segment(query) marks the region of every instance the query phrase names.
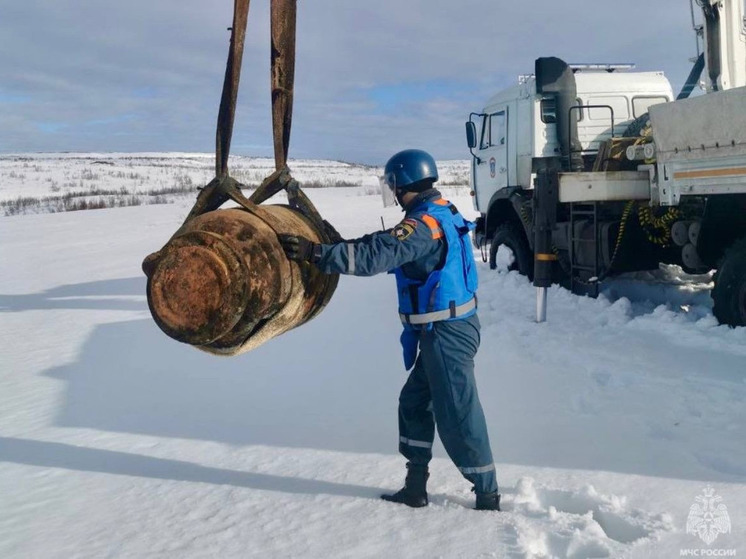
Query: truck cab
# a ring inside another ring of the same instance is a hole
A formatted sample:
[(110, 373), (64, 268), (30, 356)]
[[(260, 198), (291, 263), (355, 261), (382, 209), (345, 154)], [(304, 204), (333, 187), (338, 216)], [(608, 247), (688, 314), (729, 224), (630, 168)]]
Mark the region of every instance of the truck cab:
[[(557, 108), (554, 96), (538, 93), (535, 75), (520, 76), (518, 84), (493, 96), (480, 112), (470, 114), (470, 122), (474, 123), (478, 142), (473, 152), (471, 175), (471, 189), (474, 194), (474, 208), (485, 215), (496, 193), (509, 187), (529, 190), (533, 188), (532, 160), (537, 157), (547, 157), (559, 154), (561, 150), (557, 130)], [(674, 100), (671, 85), (662, 72), (631, 72), (628, 65), (595, 65), (572, 65), (577, 86), (576, 109), (578, 135), (583, 155), (590, 169), (592, 158), (598, 151), (601, 144), (613, 136), (622, 136), (633, 121), (647, 113), (650, 106)]]

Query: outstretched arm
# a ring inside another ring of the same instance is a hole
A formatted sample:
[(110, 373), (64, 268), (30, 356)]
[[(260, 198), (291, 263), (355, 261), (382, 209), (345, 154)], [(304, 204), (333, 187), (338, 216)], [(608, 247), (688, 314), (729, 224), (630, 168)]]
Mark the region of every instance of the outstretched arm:
[(337, 273), (361, 276), (369, 276), (395, 269), (402, 265), (436, 253), (442, 245), (441, 236), (419, 220), (408, 218), (390, 230), (370, 234), (355, 240), (331, 244), (314, 245), (309, 247), (306, 243), (314, 244), (302, 238), (285, 236), (280, 239), (289, 257), (298, 260), (307, 260), (313, 262), (325, 273)]

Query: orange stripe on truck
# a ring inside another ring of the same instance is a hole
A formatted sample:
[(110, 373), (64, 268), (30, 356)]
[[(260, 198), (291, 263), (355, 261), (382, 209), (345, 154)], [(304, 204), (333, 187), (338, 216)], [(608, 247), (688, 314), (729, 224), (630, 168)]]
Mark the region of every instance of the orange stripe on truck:
[(713, 177), (734, 176), (742, 175), (746, 174), (746, 167), (737, 167), (733, 168), (729, 168), (705, 170), (683, 171), (674, 173), (674, 179), (684, 179), (707, 178)]

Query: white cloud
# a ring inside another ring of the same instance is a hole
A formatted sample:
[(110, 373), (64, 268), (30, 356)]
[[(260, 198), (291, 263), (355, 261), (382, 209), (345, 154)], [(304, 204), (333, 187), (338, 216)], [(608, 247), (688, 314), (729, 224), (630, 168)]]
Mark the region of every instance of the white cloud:
[[(532, 71), (535, 57), (553, 55), (572, 61), (635, 61), (644, 69), (664, 69), (677, 90), (685, 78), (694, 48), (687, 4), (679, 0), (633, 1), (626, 3), (565, 1), (503, 2), (492, 0), (382, 0), (366, 3), (317, 0), (299, 3), (296, 103), (291, 155), (380, 162), (399, 147), (421, 146), (444, 158), (466, 157), (462, 121), (496, 89), (512, 82), (518, 74)], [(105, 2), (90, 0), (31, 0), (3, 8), (0, 33), (9, 47), (0, 52), (0, 150), (213, 150), (216, 117), (228, 43), (232, 2), (206, 2), (202, 0)], [(252, 2), (233, 147), (251, 155), (270, 155), (268, 0)], [(413, 92), (422, 100), (405, 98), (384, 108), (372, 92)]]

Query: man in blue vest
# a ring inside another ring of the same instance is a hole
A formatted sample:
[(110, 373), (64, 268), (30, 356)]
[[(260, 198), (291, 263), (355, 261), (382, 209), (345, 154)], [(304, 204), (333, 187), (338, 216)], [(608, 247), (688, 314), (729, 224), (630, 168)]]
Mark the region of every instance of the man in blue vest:
[(385, 168), (384, 205), (392, 205), (394, 198), (406, 213), (404, 219), (393, 229), (334, 244), (317, 244), (299, 236), (281, 235), (280, 240), (289, 258), (313, 263), (323, 272), (367, 276), (392, 271), (396, 276), (400, 316), (403, 326), (401, 338), (406, 370), (411, 371), (399, 397), (399, 450), (408, 461), (404, 488), (393, 494), (381, 496), (385, 500), (415, 507), (428, 505), (426, 486), (436, 426), (447, 453), (467, 480), (474, 484), (477, 510), (500, 510), (500, 498), (484, 415), (478, 396), (474, 375), (474, 358), (480, 342), (480, 325), (476, 312), (477, 273), (468, 234), (473, 227), (432, 185), (438, 178), (435, 160), (422, 150), (405, 150), (392, 156)]

